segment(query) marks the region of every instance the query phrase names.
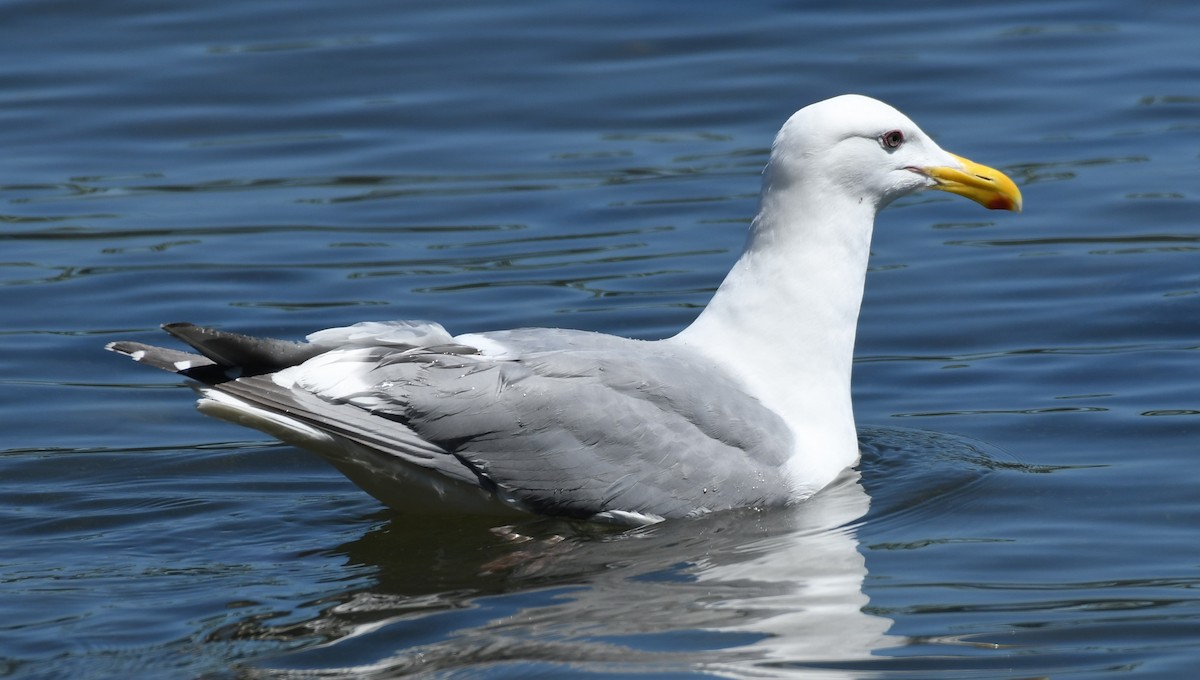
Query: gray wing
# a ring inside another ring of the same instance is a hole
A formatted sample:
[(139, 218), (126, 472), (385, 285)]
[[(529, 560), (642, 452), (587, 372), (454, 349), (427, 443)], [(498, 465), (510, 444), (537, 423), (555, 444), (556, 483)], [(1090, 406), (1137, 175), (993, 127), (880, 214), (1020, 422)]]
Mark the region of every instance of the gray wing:
[(791, 433), (779, 417), (745, 394), (724, 372), (702, 358), (661, 343), (637, 341), (581, 332), (530, 330), (484, 335), (514, 351), (514, 359), (413, 350), (376, 355), (369, 389), (337, 398), (366, 406), (374, 414), (400, 421), (423, 439), (455, 455), (477, 475), (537, 512), (580, 517), (616, 512), (675, 517), (735, 507), (785, 503), (789, 493), (781, 470), (792, 447)]
[[(204, 412), (265, 431), (326, 456), (357, 484), (383, 500), (411, 496), (402, 486), (416, 480), (432, 500), (450, 498), (440, 480), (495, 495), (506, 506), (571, 517), (619, 516), (677, 517), (736, 507), (780, 504), (790, 499), (782, 468), (794, 442), (783, 420), (744, 393), (733, 379), (702, 357), (665, 343), (636, 341), (587, 332), (532, 329), (452, 338), (437, 324), (395, 322), (321, 331), (304, 344), (249, 337), (176, 323), (168, 330), (203, 352), (204, 357), (136, 343), (114, 343), (111, 348), (157, 368), (178, 372), (200, 382)], [(327, 445), (321, 432), (356, 446)]]

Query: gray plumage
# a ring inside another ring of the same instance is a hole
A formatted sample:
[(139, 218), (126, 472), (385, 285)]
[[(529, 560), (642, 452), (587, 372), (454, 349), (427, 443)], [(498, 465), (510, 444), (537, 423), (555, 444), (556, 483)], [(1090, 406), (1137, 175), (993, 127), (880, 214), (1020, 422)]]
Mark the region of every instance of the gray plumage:
[[(745, 394), (721, 368), (667, 345), (579, 331), (527, 329), (470, 336), (500, 344), (516, 358), (493, 358), (453, 339), (434, 323), (368, 323), (319, 333), (307, 344), (251, 337), (183, 324), (167, 325), (172, 335), (198, 346), (209, 358), (132, 342), (113, 343), (109, 348), (161, 369), (179, 372), (197, 381), (201, 394), (221, 393), (253, 406), (289, 418), (358, 446), (313, 447), (303, 436), (282, 437), (319, 452), (357, 481), (367, 469), (376, 475), (392, 467), (416, 467), (444, 478), (447, 486), (468, 485), (495, 496), (512, 509), (579, 518), (679, 517), (736, 507), (785, 503), (790, 492), (778, 474), (791, 448), (789, 431), (779, 417)], [(339, 352), (337, 370), (354, 377), (352, 390), (326, 384), (319, 367), (306, 376), (303, 360)], [(389, 504), (409, 511), (423, 509), (394, 488), (374, 489), (361, 484)], [(295, 366), (296, 384), (282, 386), (275, 376), (287, 359)], [(245, 418), (230, 418), (217, 410), (214, 415), (282, 434)], [(250, 361), (246, 366), (231, 362), (230, 356)], [(278, 355), (262, 354), (273, 346)]]

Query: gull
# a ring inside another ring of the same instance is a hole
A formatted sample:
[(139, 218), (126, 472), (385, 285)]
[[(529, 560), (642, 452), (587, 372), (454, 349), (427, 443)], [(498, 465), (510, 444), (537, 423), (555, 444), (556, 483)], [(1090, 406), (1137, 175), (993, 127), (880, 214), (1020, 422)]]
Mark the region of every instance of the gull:
[(1023, 198), (1014, 182), (1001, 172), (945, 151), (903, 114), (885, 103), (860, 95), (844, 95), (805, 106), (788, 119), (775, 138), (763, 175), (760, 201), (743, 252), (698, 318), (672, 338), (640, 340), (578, 330), (531, 328), (453, 335), (432, 321), (372, 321), (314, 332), (303, 342), (249, 336), (181, 322), (162, 326), (196, 353), (127, 341), (111, 342), (106, 348), (190, 379), (202, 413), (258, 430), (322, 456), (365, 491), (398, 511), (417, 514), (546, 515), (638, 525), (736, 508), (780, 506), (804, 501), (857, 462), (859, 454), (851, 397), (851, 366), (875, 216), (895, 199), (929, 189), (961, 195), (988, 208), (1020, 212)]

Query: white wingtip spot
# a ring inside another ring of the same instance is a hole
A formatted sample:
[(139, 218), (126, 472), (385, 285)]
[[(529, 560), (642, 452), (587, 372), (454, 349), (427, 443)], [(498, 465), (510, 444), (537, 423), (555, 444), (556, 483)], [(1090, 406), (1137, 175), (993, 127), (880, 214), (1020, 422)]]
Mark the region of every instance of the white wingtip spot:
[(136, 350), (128, 355), (135, 361), (142, 361), (146, 355), (146, 350)]
[(189, 369), (193, 367), (193, 362), (189, 360), (182, 360), (173, 362), (173, 364), (177, 371), (184, 371)]

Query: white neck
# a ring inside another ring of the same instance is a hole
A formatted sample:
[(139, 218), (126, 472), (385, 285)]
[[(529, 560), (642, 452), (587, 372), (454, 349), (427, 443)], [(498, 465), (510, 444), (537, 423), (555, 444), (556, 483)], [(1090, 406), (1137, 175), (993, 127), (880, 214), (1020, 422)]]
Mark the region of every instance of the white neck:
[(670, 341), (694, 348), (742, 379), (747, 392), (781, 416), (791, 426), (796, 442), (788, 470), (797, 496), (807, 496), (831, 482), (841, 470), (856, 463), (859, 454), (850, 393), (851, 369), (856, 328), (861, 303), (875, 213), (879, 206), (815, 181), (773, 190), (769, 173), (745, 251), (699, 318)]

